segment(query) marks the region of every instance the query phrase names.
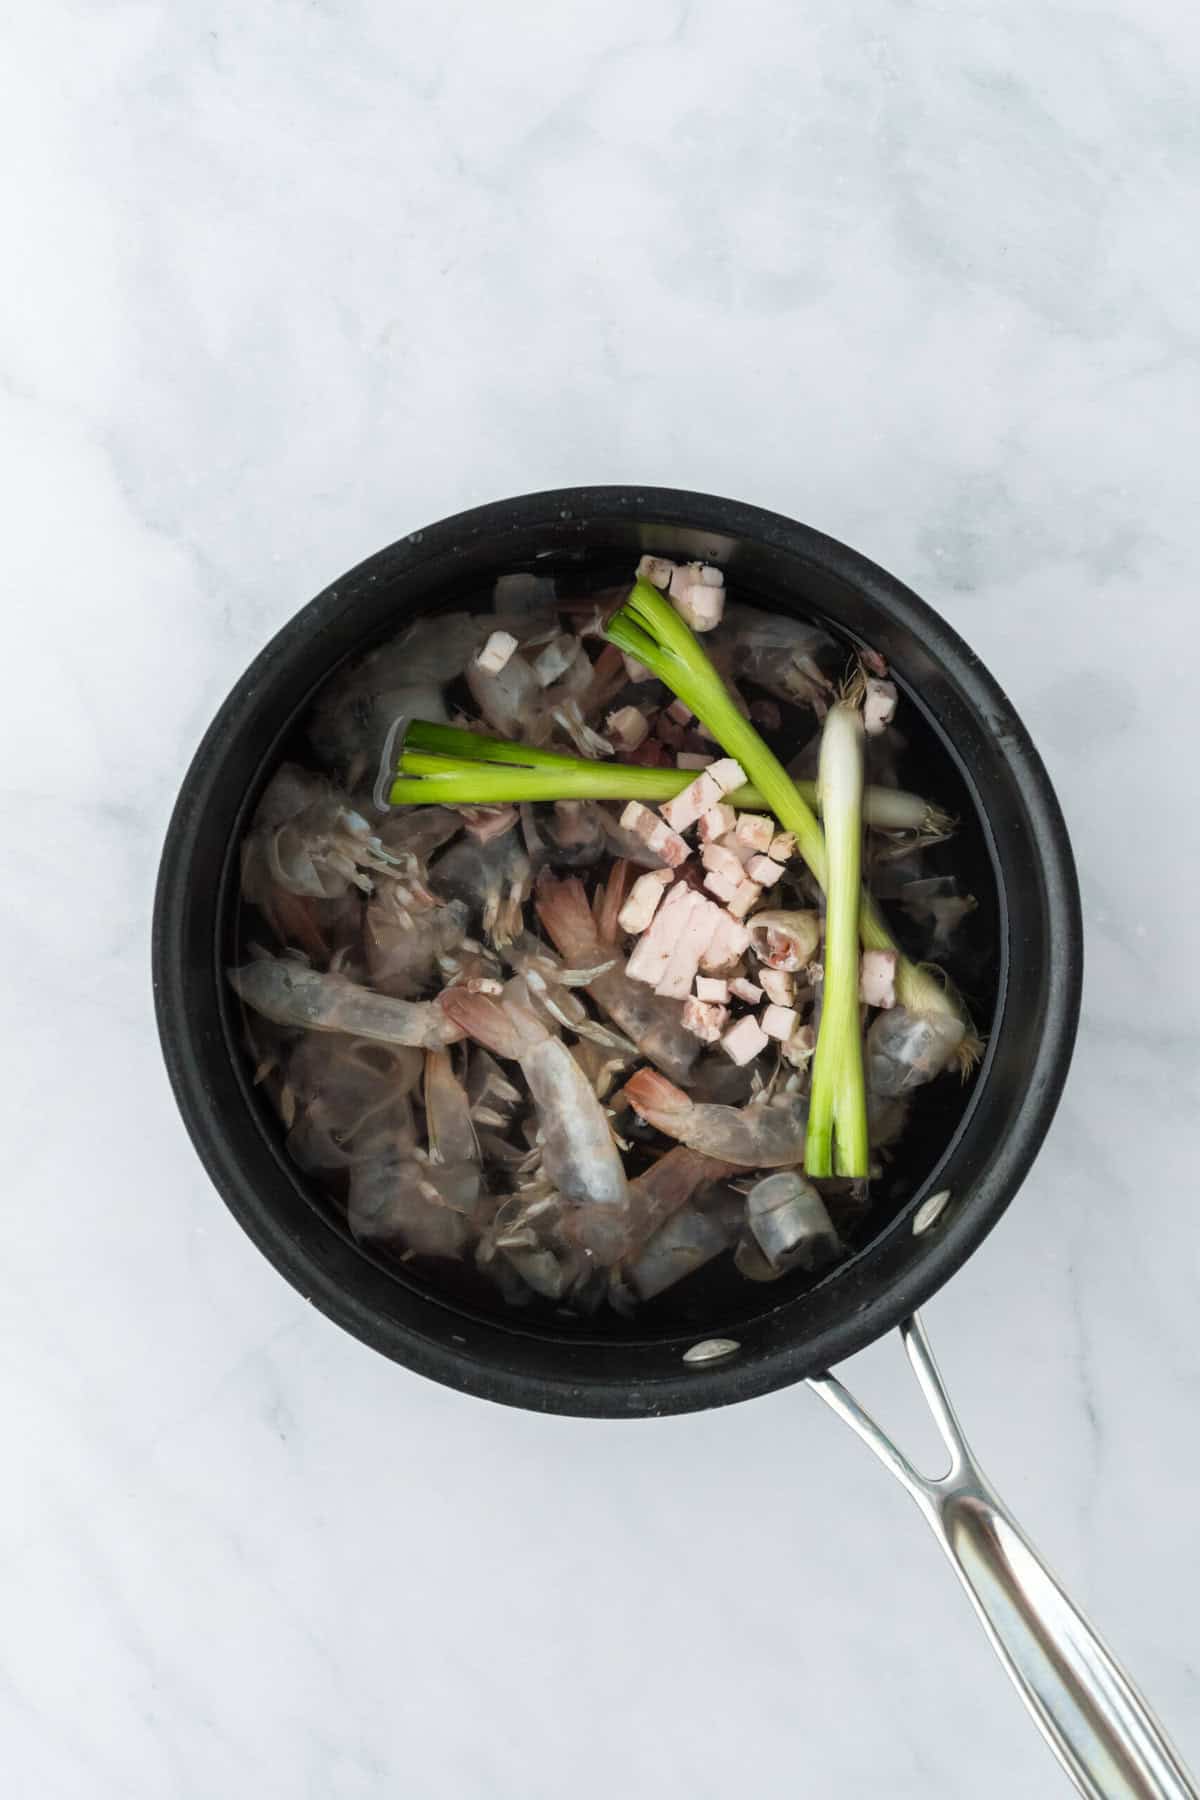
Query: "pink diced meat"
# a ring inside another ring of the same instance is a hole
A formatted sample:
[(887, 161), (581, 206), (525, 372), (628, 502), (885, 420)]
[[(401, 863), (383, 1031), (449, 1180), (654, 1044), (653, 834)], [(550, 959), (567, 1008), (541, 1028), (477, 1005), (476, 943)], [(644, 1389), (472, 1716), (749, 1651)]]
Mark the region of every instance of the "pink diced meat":
[(516, 637), (505, 631), (499, 630), (492, 633), (476, 657), (477, 666), (487, 672), (498, 673), (506, 666), (517, 648), (518, 641)]
[(763, 999), (763, 989), (747, 978), (743, 976), (736, 978), (729, 983), (730, 995), (753, 1006), (758, 1004)]
[(736, 892), (728, 904), (729, 912), (737, 919), (744, 919), (761, 897), (762, 889), (760, 885), (751, 879), (743, 878)]
[(897, 961), (897, 953), (891, 950), (866, 950), (862, 953), (860, 969), (859, 998), (865, 1005), (888, 1009), (896, 1004), (895, 977)]
[(713, 842), (705, 845), (701, 853), (701, 861), (706, 870), (719, 875), (738, 885), (744, 879), (744, 872), (740, 860), (732, 851), (721, 844)]
[(784, 871), (783, 865), (764, 855), (756, 854), (749, 859), (746, 865), (746, 874), (764, 888), (771, 886), (781, 878)]
[(736, 1065), (743, 1066), (752, 1060), (767, 1046), (769, 1040), (752, 1014), (747, 1014), (725, 1032), (720, 1041), (721, 1048)]
[(664, 895), (665, 885), (672, 879), (671, 870), (650, 871), (639, 876), (635, 881), (618, 915), (618, 925), (622, 931), (638, 935), (648, 928)]
[(650, 926), (636, 944), (626, 964), (626, 973), (630, 978), (655, 987), (665, 974), (682, 921), (690, 909), (692, 890), (682, 883), (673, 885), (657, 910)]
[(754, 853), (766, 853), (776, 832), (774, 822), (769, 816), (744, 812), (739, 815), (735, 831), (735, 835), (739, 842)]
[(667, 589), (677, 569), (677, 565), (670, 559), (646, 554), (641, 557), (637, 566), (636, 575), (638, 579), (644, 579), (652, 585), (661, 589)]
[(699, 822), (699, 834), (702, 842), (709, 843), (733, 831), (736, 823), (736, 815), (731, 807), (719, 803), (702, 816)]
[(687, 911), (682, 913), (674, 934), (674, 941), (666, 967), (654, 990), (661, 996), (682, 999), (690, 994), (702, 957), (714, 935), (721, 913), (713, 903), (694, 890), (688, 890), (690, 901)]
[(704, 769), (687, 787), (659, 808), (661, 816), (674, 831), (681, 832), (687, 830), (705, 813), (720, 801), (721, 790)]
[(621, 829), (633, 832), (645, 840), (649, 832), (658, 822), (655, 814), (639, 802), (631, 800), (622, 811), (619, 822)]
[(716, 871), (710, 871), (705, 874), (703, 886), (723, 903), (727, 903), (732, 900), (740, 885), (740, 878), (736, 880)]
[(718, 840), (722, 848), (738, 859), (744, 873), (746, 864), (757, 852), (739, 840), (735, 831), (731, 831)]
[(532, 665), (539, 684), (544, 687), (552, 686), (570, 668), (581, 649), (580, 639), (570, 634), (562, 633), (554, 636), (534, 660)]
[(721, 916), (713, 936), (701, 960), (701, 968), (706, 972), (715, 973), (730, 969), (744, 953), (751, 941), (747, 928), (725, 911)]
[(662, 858), (663, 862), (674, 868), (681, 866), (690, 857), (690, 848), (684, 839), (668, 827), (665, 822), (660, 820), (656, 830), (646, 839), (647, 847)]
[(652, 671), (627, 653), (622, 653), (622, 658), (626, 673), (630, 681), (636, 684), (650, 680), (652, 676)]
[(676, 868), (690, 856), (689, 845), (659, 817), (639, 802), (631, 801), (621, 814), (620, 823), (622, 828), (631, 831), (645, 842), (648, 848), (661, 857), (664, 863)]
[(684, 1003), (681, 1016), (683, 1028), (706, 1043), (716, 1043), (720, 1038), (728, 1019), (728, 1009), (724, 1006), (706, 1003), (696, 998), (689, 998)]
[(637, 748), (649, 735), (649, 721), (637, 707), (630, 705), (621, 708), (608, 715), (606, 723), (607, 732), (619, 749), (629, 752)]
[(783, 863), (790, 859), (795, 853), (796, 841), (794, 834), (789, 832), (779, 832), (773, 837), (767, 853), (772, 860)]
[(711, 763), (708, 772), (723, 794), (727, 794), (746, 784), (746, 775), (740, 764), (733, 758), (723, 758)]
[(721, 571), (704, 565), (690, 564), (675, 568), (668, 590), (672, 601), (680, 615), (693, 630), (700, 631), (712, 630), (720, 621), (724, 607), (724, 578)]
[(793, 974), (761, 965), (759, 972), (759, 981), (763, 991), (772, 1003), (782, 1006), (790, 1005), (794, 997), (795, 987)]
[(707, 1002), (727, 1006), (729, 998), (729, 983), (723, 979), (701, 975), (696, 977), (695, 994), (698, 999)]
[(798, 1020), (798, 1015), (792, 1008), (772, 1004), (765, 1007), (760, 1017), (760, 1024), (763, 1031), (767, 1036), (781, 1042), (787, 1042), (794, 1033)]
[(694, 716), (690, 708), (680, 698), (675, 698), (666, 709), (667, 715), (676, 722), (684, 726), (688, 725)]
[(694, 631), (702, 633), (715, 629), (723, 617), (725, 596), (723, 590), (692, 584), (673, 603), (684, 622)]

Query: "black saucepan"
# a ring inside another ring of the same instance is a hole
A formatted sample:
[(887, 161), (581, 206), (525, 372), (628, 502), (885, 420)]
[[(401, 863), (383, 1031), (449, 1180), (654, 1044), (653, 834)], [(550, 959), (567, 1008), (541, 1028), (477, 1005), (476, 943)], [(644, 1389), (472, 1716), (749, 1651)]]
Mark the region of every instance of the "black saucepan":
[[(387, 1356), (472, 1394), (540, 1410), (610, 1417), (661, 1414), (736, 1402), (822, 1370), (894, 1327), (941, 1286), (989, 1231), (1014, 1195), (1046, 1132), (1063, 1084), (1077, 1022), (1082, 956), (1079, 898), (1065, 826), (1041, 761), (1008, 701), (965, 643), (911, 591), (862, 557), (806, 526), (727, 500), (666, 490), (603, 488), (543, 493), (483, 507), (413, 534), (370, 558), (299, 611), (246, 671), (211, 726), (184, 781), (163, 853), (154, 926), (154, 978), (163, 1048), (182, 1114), (213, 1181), (248, 1233), (284, 1275), (328, 1315)], [(448, 1301), (420, 1280), (369, 1258), (284, 1156), (276, 1120), (248, 1083), (235, 1003), (221, 975), (234, 950), (239, 838), (263, 784), (318, 687), (335, 668), (420, 613), (479, 600), (497, 574), (524, 569), (618, 580), (643, 550), (721, 560), (738, 595), (779, 610), (817, 616), (884, 653), (938, 765), (938, 801), (965, 816), (961, 839), (985, 930), (997, 951), (971, 1001), (988, 1035), (983, 1068), (950, 1109), (940, 1108), (938, 1141), (921, 1138), (895, 1215), (818, 1286), (794, 1293), (750, 1285), (711, 1315), (667, 1310), (666, 1320), (580, 1331)], [(738, 1351), (714, 1362), (684, 1362), (698, 1338), (736, 1339)], [(912, 1230), (924, 1200), (947, 1189), (951, 1197), (927, 1231)]]
[[(542, 1411), (601, 1417), (652, 1416), (724, 1405), (809, 1377), (905, 1482), (939, 1535), (1038, 1722), (1080, 1790), (1101, 1797), (1193, 1794), (1147, 1710), (1000, 1508), (957, 1432), (914, 1314), (986, 1236), (1016, 1192), (1044, 1137), (1062, 1089), (1076, 1030), (1082, 971), (1081, 908), (1066, 828), (1041, 760), (1002, 690), (959, 636), (907, 587), (858, 554), (809, 527), (741, 503), (675, 490), (606, 487), (538, 493), (479, 508), (413, 533), (370, 558), (308, 603), (259, 655), (222, 706), (185, 777), (163, 852), (154, 923), (154, 982), (163, 1052), (186, 1125), (216, 1187), (254, 1242), (290, 1282), (336, 1322), (397, 1362), (470, 1394)], [(633, 1321), (573, 1322), (512, 1312), (428, 1285), (421, 1275), (371, 1257), (284, 1154), (278, 1122), (249, 1082), (235, 1003), (222, 975), (236, 948), (239, 840), (262, 788), (321, 683), (336, 669), (420, 614), (480, 603), (497, 575), (530, 569), (582, 590), (622, 580), (643, 551), (721, 562), (740, 599), (826, 621), (836, 634), (882, 652), (904, 694), (906, 720), (962, 827), (957, 847), (981, 906), (973, 928), (988, 940), (971, 998), (987, 1044), (977, 1077), (910, 1134), (888, 1201), (847, 1260), (814, 1285), (684, 1285), (689, 1294)], [(940, 1483), (917, 1475), (825, 1370), (899, 1325), (951, 1448), (952, 1470)]]

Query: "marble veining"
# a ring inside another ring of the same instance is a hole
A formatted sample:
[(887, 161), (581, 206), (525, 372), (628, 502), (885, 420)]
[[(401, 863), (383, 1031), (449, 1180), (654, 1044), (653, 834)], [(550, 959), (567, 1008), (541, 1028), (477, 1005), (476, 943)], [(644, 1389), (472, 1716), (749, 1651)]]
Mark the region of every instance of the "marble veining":
[[(1089, 959), (1081, 1041), (1061, 1115), (1019, 1202), (926, 1318), (969, 1434), (995, 1482), (1200, 1766), (1194, 1494), (1200, 1481), (1195, 1174), (1199, 842), (1190, 749), (1200, 331), (1197, 325), (1200, 27), (1176, 0), (1074, 4), (612, 0), (602, 8), (355, 1), (48, 3), (9, 9), (2, 28), (8, 268), (0, 293), (0, 424), (7, 517), (3, 738), (5, 1239), (0, 1370), (6, 1477), (0, 1485), (0, 1732), (7, 1793), (36, 1800), (349, 1800), (728, 1795), (1004, 1800), (1064, 1791), (911, 1506), (839, 1424), (800, 1391), (712, 1415), (625, 1426), (550, 1420), (478, 1405), (391, 1367), (325, 1323), (269, 1269), (215, 1199), (176, 1118), (153, 1034), (146, 949), (154, 866), (176, 784), (207, 719), (251, 656), (308, 596), (375, 548), (465, 505), (546, 485), (639, 479), (732, 494), (805, 519), (876, 557), (939, 606), (989, 663), (1042, 746), (1072, 828), (1087, 913)], [(908, 1374), (893, 1343), (850, 1370), (869, 1403), (922, 1441)]]

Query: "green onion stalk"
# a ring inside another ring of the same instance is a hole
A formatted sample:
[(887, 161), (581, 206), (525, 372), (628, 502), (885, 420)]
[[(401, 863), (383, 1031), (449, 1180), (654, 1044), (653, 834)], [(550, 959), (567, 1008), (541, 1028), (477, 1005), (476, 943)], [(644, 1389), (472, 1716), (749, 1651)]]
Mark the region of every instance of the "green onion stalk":
[(811, 1177), (868, 1175), (870, 1154), (859, 999), (859, 911), (861, 888), (863, 765), (863, 726), (858, 708), (838, 703), (826, 715), (820, 750), (819, 785), (826, 859), (826, 904), (824, 970), (821, 1016), (813, 1064), (809, 1112), (805, 1142), (805, 1172)]
[[(397, 777), (389, 796), (392, 804), (444, 803), (474, 805), (508, 802), (594, 799), (637, 800), (654, 805), (667, 802), (695, 780), (696, 770), (596, 761), (574, 755), (547, 750), (446, 725), (413, 720), (407, 727)], [(863, 814), (866, 824), (882, 831), (914, 832), (925, 838), (946, 835), (954, 821), (917, 795), (894, 789), (869, 787), (864, 790)], [(736, 810), (770, 810), (762, 793), (750, 782), (724, 797)], [(811, 809), (816, 804), (816, 782), (795, 781), (796, 790)]]
[[(647, 582), (639, 578), (622, 608), (609, 621), (605, 637), (643, 664), (681, 698), (726, 752), (741, 765), (765, 804), (784, 828), (794, 834), (801, 856), (828, 897), (828, 873), (825, 838), (815, 814), (781, 764), (746, 718), (738, 711), (719, 674), (691, 630), (661, 593)], [(918, 1015), (947, 1015), (963, 1020), (966, 1030), (958, 1061), (965, 1071), (978, 1053), (978, 1042), (956, 996), (936, 971), (914, 964), (900, 952), (871, 897), (860, 891), (858, 906), (859, 935), (865, 948), (894, 951), (897, 957), (895, 984), (897, 1001)]]

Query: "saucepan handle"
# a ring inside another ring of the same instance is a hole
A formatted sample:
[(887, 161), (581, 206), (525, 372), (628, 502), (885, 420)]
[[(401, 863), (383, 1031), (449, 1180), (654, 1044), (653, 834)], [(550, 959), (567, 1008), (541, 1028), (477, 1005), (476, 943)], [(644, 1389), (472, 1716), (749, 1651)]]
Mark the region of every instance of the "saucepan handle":
[(915, 1316), (900, 1327), (905, 1348), (952, 1460), (948, 1474), (934, 1480), (919, 1473), (832, 1373), (811, 1379), (810, 1386), (849, 1424), (912, 1495), (958, 1574), (994, 1647), (1034, 1719), (1078, 1791), (1092, 1800), (1200, 1800), (1197, 1788), (1143, 1697), (1052, 1575), (984, 1477), (960, 1429), (919, 1319)]

